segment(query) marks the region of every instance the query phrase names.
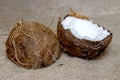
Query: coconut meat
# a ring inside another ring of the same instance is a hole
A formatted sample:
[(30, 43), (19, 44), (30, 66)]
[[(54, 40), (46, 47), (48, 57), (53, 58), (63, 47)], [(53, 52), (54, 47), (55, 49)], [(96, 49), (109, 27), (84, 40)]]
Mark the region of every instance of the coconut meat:
[(64, 29), (69, 29), (73, 35), (77, 38), (81, 39), (85, 39), (93, 41), (98, 41), (102, 40), (108, 36), (109, 35), (111, 34), (105, 29), (102, 29), (104, 28), (100, 26), (100, 28), (96, 23), (95, 25), (92, 21), (78, 18), (70, 16), (67, 17), (61, 22), (61, 26), (62, 25)]

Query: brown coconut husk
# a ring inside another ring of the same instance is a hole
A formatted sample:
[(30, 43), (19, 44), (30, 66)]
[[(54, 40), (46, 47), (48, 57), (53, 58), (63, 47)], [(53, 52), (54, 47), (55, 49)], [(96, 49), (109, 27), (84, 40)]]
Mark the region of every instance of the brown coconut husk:
[(70, 8), (70, 13), (66, 16), (72, 16), (77, 18), (89, 20), (90, 19), (86, 16), (75, 12)]
[[(104, 39), (100, 41), (92, 41), (84, 39), (79, 39), (74, 36), (69, 29), (66, 30), (62, 27), (61, 22), (62, 22), (61, 19), (61, 17), (58, 22), (57, 29), (57, 34), (59, 41), (63, 47), (64, 51), (71, 55), (72, 56), (80, 57), (83, 58), (87, 59), (91, 59), (95, 57), (100, 54), (101, 54), (111, 41), (112, 37), (112, 34), (108, 29), (108, 32), (110, 32), (110, 35), (109, 35)], [(72, 10), (71, 9), (71, 13), (64, 17), (66, 18), (68, 16), (72, 16), (83, 19), (89, 20), (89, 18), (83, 15), (76, 13)]]
[(16, 27), (12, 30), (6, 42), (7, 52), (7, 54), (8, 58), (16, 64), (23, 67), (28, 68), (32, 68), (34, 69), (48, 66), (55, 62), (60, 56), (61, 52), (59, 47), (59, 43), (54, 33), (47, 27), (46, 27), (42, 24), (34, 22), (26, 22), (20, 21), (22, 22), (17, 23)]

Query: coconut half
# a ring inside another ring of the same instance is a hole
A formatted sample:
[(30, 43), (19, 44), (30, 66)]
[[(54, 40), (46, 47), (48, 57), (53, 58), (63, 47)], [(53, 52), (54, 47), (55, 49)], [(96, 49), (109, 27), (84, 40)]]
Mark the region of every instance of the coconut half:
[(35, 22), (22, 22), (22, 20), (19, 24), (18, 22), (17, 25), (11, 32), (6, 42), (7, 52), (7, 54), (8, 58), (16, 64), (23, 67), (28, 68), (32, 68), (34, 69), (48, 66), (55, 62), (60, 56), (61, 52), (59, 47), (59, 43), (57, 39), (55, 34), (47, 27), (46, 27), (42, 24)]
[(93, 58), (98, 55), (107, 47), (110, 42), (112, 38), (112, 33), (108, 30), (101, 26), (93, 23), (92, 20), (91, 20), (87, 17), (74, 12), (75, 11), (71, 10), (71, 13), (67, 15), (64, 19), (64, 20), (59, 19), (57, 29), (57, 33), (59, 40), (59, 41), (63, 47), (64, 51), (73, 56), (81, 57), (84, 58), (89, 59)]

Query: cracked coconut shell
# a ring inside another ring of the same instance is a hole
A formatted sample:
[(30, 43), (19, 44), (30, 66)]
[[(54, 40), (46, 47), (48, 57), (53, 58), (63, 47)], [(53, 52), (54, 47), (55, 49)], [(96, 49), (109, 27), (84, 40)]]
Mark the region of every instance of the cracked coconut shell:
[[(57, 29), (57, 34), (59, 41), (63, 48), (65, 52), (67, 52), (69, 55), (83, 58), (87, 59), (91, 59), (102, 53), (104, 50), (108, 45), (111, 41), (112, 37), (112, 33), (108, 30), (107, 31), (111, 34), (107, 36), (107, 37), (100, 41), (94, 41), (83, 39), (76, 38), (71, 32), (69, 29), (64, 29), (62, 25), (61, 26), (62, 19), (61, 21), (61, 17), (58, 22)], [(71, 9), (71, 13), (66, 16), (65, 17), (64, 19), (69, 16), (71, 16), (82, 19), (86, 19), (89, 20), (89, 18), (83, 15), (81, 15), (77, 13), (76, 13), (72, 10)], [(103, 29), (105, 29), (104, 27)]]
[(18, 22), (17, 25), (11, 32), (6, 42), (6, 44), (7, 50), (6, 50), (8, 58), (13, 62), (16, 64), (25, 68), (32, 68), (34, 69), (48, 66), (55, 62), (60, 56), (61, 52), (59, 47), (59, 43), (54, 33), (47, 27), (46, 27), (42, 24), (34, 22), (22, 22), (22, 20), (19, 24)]

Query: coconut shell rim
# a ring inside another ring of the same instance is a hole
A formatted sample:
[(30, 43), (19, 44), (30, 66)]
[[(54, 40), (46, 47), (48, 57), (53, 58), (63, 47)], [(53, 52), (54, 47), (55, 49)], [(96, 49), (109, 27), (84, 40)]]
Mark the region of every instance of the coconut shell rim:
[[(60, 17), (58, 23), (61, 27), (62, 26), (62, 28), (66, 31), (70, 31), (70, 32), (74, 38), (75, 38), (79, 40), (84, 40), (92, 42), (99, 42), (103, 41), (110, 36), (112, 37), (113, 35), (113, 33), (109, 30), (104, 27), (103, 28), (103, 29), (108, 31), (110, 34), (106, 36), (103, 40), (95, 41), (93, 41), (85, 39), (80, 39), (76, 37), (71, 33), (70, 29), (64, 29), (63, 26), (61, 24), (62, 20), (61, 22), (61, 18)], [(63, 20), (67, 17), (70, 15), (66, 15)], [(98, 27), (102, 27), (98, 24), (97, 23)]]

